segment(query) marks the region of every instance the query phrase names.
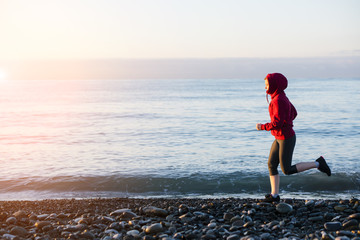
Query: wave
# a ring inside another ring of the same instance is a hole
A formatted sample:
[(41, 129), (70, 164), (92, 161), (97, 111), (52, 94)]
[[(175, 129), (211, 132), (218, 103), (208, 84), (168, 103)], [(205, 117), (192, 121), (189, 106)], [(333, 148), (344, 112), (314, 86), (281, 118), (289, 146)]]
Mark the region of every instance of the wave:
[[(265, 193), (269, 191), (270, 187), (268, 176), (258, 173), (246, 175), (240, 172), (225, 174), (206, 174), (202, 173), (194, 174), (184, 177), (134, 176), (120, 176), (116, 175), (108, 176), (72, 176), (42, 177), (32, 177), (9, 180), (0, 180), (0, 194), (30, 191), (36, 192), (61, 193), (70, 192), (75, 193), (86, 192), (95, 195), (98, 193), (110, 192), (119, 194), (144, 196), (151, 195), (190, 195), (194, 194), (199, 195), (252, 193)], [(360, 173), (349, 174), (343, 173), (336, 173), (329, 177), (320, 173), (304, 174), (281, 177), (280, 187), (283, 192), (306, 193), (312, 193), (343, 194), (348, 195), (360, 193)]]

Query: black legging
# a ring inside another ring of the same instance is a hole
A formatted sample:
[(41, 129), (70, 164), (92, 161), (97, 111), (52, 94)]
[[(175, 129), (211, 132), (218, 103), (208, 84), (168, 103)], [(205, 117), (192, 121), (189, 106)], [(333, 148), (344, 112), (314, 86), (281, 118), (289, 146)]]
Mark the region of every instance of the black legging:
[(294, 136), (288, 139), (282, 140), (275, 139), (272, 145), (269, 156), (268, 163), (269, 172), (271, 176), (279, 174), (277, 168), (280, 162), (280, 164), (281, 168), (284, 174), (289, 175), (293, 174), (298, 172), (295, 165), (291, 165), (293, 152), (295, 146), (296, 140), (296, 135), (294, 135)]

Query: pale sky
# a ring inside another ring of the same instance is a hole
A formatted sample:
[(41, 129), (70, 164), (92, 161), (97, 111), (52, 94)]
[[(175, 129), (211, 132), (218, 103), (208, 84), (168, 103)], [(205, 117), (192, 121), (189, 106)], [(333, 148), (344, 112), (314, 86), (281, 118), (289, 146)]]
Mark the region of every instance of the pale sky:
[(59, 59), (156, 58), (261, 58), (349, 56), (360, 56), (360, 0), (354, 0), (30, 0), (0, 0), (0, 60), (43, 59)]

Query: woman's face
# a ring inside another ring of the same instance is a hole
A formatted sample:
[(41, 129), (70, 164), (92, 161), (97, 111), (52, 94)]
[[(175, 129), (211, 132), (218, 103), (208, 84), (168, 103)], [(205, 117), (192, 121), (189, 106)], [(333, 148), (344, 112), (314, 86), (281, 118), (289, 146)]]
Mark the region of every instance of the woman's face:
[(267, 92), (269, 89), (269, 83), (267, 78), (265, 78), (265, 88)]

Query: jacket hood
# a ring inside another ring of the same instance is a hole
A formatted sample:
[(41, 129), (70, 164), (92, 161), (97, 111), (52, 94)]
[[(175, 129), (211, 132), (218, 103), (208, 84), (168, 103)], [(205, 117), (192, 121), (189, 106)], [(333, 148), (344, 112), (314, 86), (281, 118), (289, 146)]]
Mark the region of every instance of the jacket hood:
[(280, 73), (271, 73), (266, 76), (266, 78), (269, 83), (269, 89), (265, 92), (270, 95), (273, 97), (284, 91), (287, 88), (288, 82), (286, 77)]

